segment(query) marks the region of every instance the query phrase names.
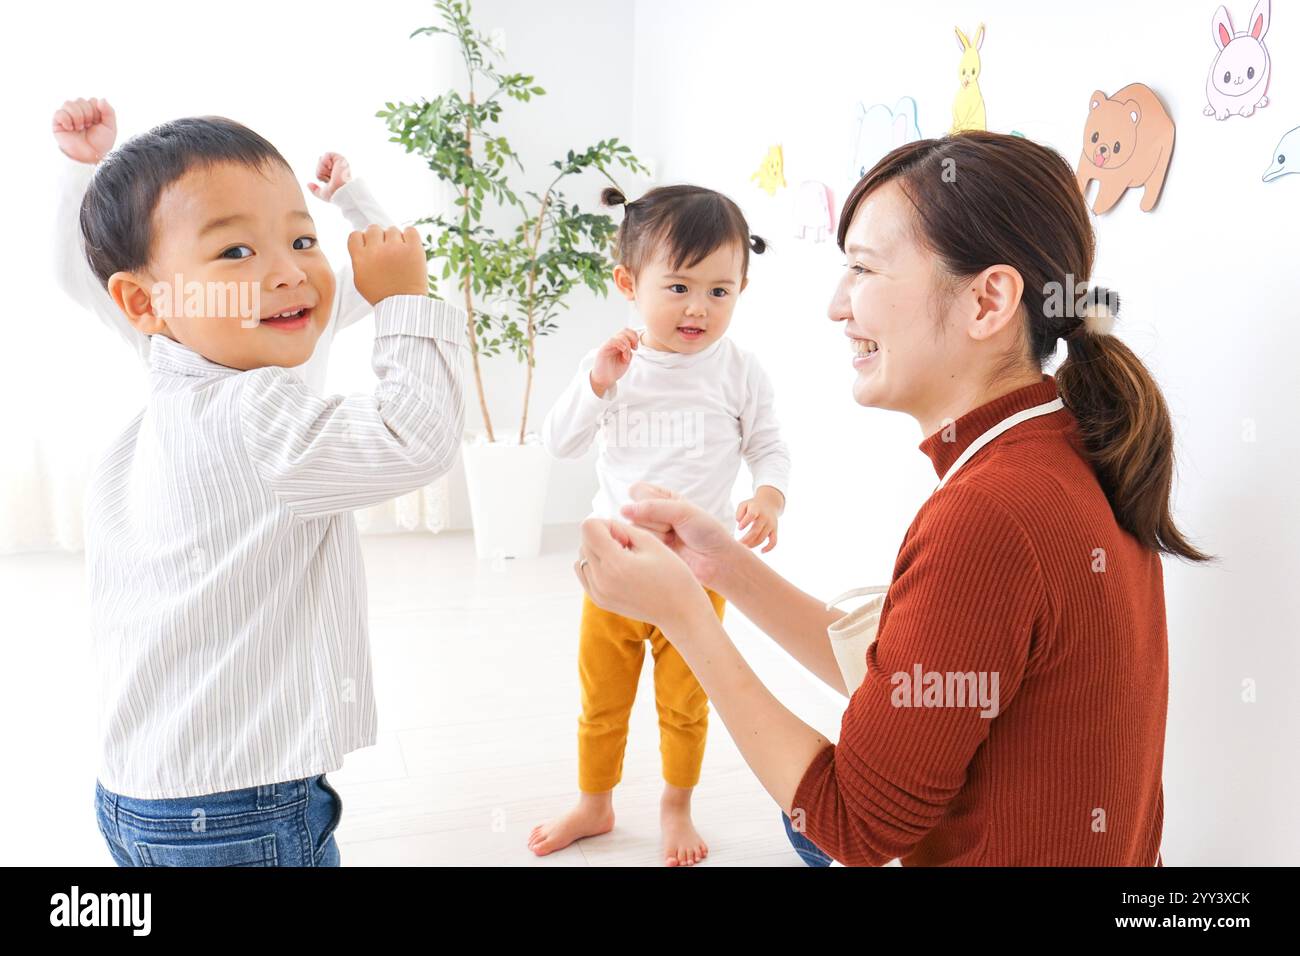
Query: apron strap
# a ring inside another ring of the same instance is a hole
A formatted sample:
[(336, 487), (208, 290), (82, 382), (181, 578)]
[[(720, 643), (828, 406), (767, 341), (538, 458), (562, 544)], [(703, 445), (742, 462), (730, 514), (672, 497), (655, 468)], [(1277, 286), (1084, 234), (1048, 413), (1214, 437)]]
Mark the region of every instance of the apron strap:
[(837, 605), (843, 601), (853, 597), (864, 596), (870, 594), (881, 594), (886, 593), (888, 589), (888, 585), (882, 586), (871, 586), (852, 589), (841, 594), (831, 601), (826, 604), (826, 610), (832, 610)]
[(1022, 410), (1008, 417), (989, 429), (973, 441), (953, 463), (945, 473), (935, 490), (941, 489), (948, 479), (954, 474), (978, 451), (987, 443), (1008, 429), (1031, 418), (1051, 413), (1065, 407), (1062, 399), (1059, 396), (1051, 401)]

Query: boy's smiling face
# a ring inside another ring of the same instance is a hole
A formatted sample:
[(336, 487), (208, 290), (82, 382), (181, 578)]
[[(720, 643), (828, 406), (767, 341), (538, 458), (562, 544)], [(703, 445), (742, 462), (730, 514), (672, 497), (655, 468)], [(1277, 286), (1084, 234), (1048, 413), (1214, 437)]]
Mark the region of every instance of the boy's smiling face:
[[(227, 162), (194, 168), (162, 191), (153, 214), (153, 244), (148, 268), (142, 272), (113, 274), (107, 288), (133, 324), (146, 334), (164, 334), (219, 364), (243, 370), (267, 366), (295, 367), (308, 360), (329, 319), (335, 291), (334, 275), (316, 241), (316, 231), (299, 185), (289, 169), (276, 162), (260, 168)], [(292, 318), (276, 318), (287, 311), (296, 313)]]

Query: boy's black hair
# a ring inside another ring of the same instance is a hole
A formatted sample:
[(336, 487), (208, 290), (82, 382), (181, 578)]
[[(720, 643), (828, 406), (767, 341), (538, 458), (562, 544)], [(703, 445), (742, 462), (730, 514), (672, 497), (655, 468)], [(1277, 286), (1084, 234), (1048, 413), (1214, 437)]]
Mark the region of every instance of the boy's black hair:
[(692, 267), (726, 243), (735, 243), (742, 249), (742, 278), (747, 274), (750, 251), (760, 255), (766, 248), (766, 242), (760, 237), (751, 234), (744, 215), (735, 202), (717, 191), (693, 185), (671, 185), (653, 189), (631, 203), (619, 189), (611, 187), (602, 190), (601, 199), (605, 206), (624, 205), (624, 217), (616, 236), (617, 260), (636, 276), (651, 257), (657, 243), (667, 241), (668, 261), (671, 268)]
[(220, 116), (180, 118), (160, 125), (125, 142), (101, 160), (81, 204), (79, 220), (87, 259), (94, 274), (104, 286), (115, 272), (141, 270), (150, 263), (154, 239), (153, 214), (163, 190), (191, 170), (223, 163), (238, 163), (261, 170), (276, 162), (289, 169), (289, 164), (271, 143), (244, 125)]

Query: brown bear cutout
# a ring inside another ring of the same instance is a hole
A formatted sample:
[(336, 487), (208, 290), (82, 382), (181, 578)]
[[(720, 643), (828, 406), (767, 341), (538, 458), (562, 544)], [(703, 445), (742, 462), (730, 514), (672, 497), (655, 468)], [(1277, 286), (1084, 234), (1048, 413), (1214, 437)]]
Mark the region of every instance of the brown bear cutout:
[(1156, 205), (1167, 173), (1175, 138), (1174, 123), (1156, 94), (1144, 84), (1136, 83), (1125, 87), (1109, 98), (1099, 89), (1092, 94), (1077, 173), (1078, 185), (1085, 198), (1091, 181), (1096, 180), (1100, 184), (1093, 210), (1097, 214), (1105, 213), (1115, 205), (1128, 188), (1145, 187), (1140, 205), (1142, 211), (1150, 211)]

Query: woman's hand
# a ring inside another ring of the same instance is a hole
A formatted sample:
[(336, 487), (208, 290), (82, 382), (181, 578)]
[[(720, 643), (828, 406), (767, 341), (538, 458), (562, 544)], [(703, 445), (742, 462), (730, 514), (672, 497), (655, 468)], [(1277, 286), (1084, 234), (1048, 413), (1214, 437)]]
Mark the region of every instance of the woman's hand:
[(732, 537), (731, 532), (711, 515), (670, 491), (646, 482), (638, 482), (629, 489), (635, 503), (622, 506), (621, 513), (636, 525), (652, 532), (687, 565), (699, 583), (725, 595), (721, 582), (723, 573), (748, 551)]
[(714, 613), (711, 603), (689, 568), (652, 533), (614, 520), (590, 518), (581, 525), (581, 545), (574, 571), (590, 597), (600, 607), (632, 619), (656, 625), (664, 632), (690, 633), (685, 625), (698, 613), (710, 618)]

